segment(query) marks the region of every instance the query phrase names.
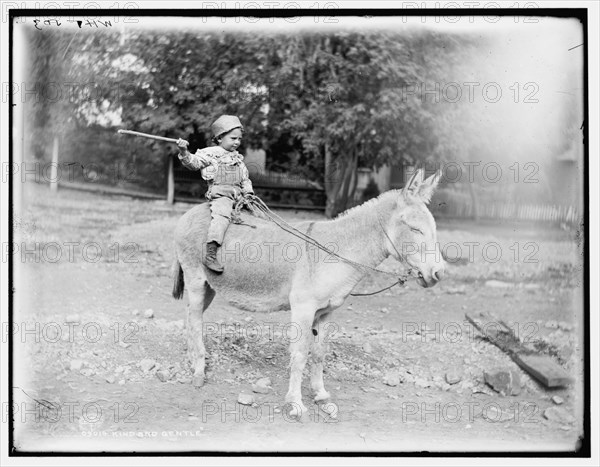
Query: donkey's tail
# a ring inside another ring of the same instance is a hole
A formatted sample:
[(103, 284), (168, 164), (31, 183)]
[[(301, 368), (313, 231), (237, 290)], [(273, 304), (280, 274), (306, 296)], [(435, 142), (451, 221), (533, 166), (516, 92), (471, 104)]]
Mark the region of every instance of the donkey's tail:
[(175, 259), (174, 268), (174, 282), (172, 294), (175, 299), (180, 299), (183, 297), (184, 289), (184, 275), (183, 270), (180, 263), (179, 263), (178, 259)]

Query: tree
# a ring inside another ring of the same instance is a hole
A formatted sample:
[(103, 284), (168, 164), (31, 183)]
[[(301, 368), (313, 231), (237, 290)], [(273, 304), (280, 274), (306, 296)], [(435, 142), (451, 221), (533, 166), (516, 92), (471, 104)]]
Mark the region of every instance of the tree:
[[(77, 90), (60, 113), (73, 119), (73, 124), (89, 127), (99, 114), (112, 112), (119, 116), (122, 126), (149, 133), (189, 139), (192, 149), (210, 144), (209, 124), (221, 113), (233, 113), (241, 117), (246, 129), (246, 145), (287, 149), (300, 153), (305, 175), (324, 184), (327, 195), (327, 216), (333, 216), (346, 209), (356, 190), (358, 166), (377, 168), (385, 164), (413, 163), (427, 159), (440, 160), (450, 148), (444, 136), (449, 134), (452, 121), (446, 117), (448, 109), (410, 90), (421, 83), (443, 81), (449, 77), (461, 43), (459, 39), (427, 32), (345, 31), (304, 34), (201, 33), (190, 31), (157, 31), (107, 32), (101, 35), (58, 35), (51, 51), (39, 43), (39, 52), (58, 60), (65, 44), (64, 60), (68, 65), (60, 73), (61, 79), (113, 83), (102, 87), (91, 104), (82, 90)], [(166, 165), (166, 156), (176, 149), (161, 143), (137, 139), (126, 145), (143, 156), (136, 159), (138, 172), (145, 183), (160, 184), (156, 168)], [(105, 161), (119, 156), (119, 151), (105, 151), (95, 157)], [(286, 163), (286, 157), (275, 153), (273, 158)]]
[[(436, 48), (442, 39), (432, 34), (398, 34), (389, 32), (333, 33), (304, 35), (296, 38), (282, 53), (281, 77), (296, 98), (285, 102), (283, 127), (299, 140), (303, 150), (318, 168), (322, 166), (327, 197), (326, 215), (332, 217), (346, 208), (356, 188), (358, 166), (379, 167), (384, 164), (413, 163), (428, 156), (434, 158), (439, 157), (441, 145), (434, 135), (438, 119), (420, 96), (406, 92), (430, 74), (439, 79), (447, 69), (447, 62), (429, 60), (429, 56), (439, 57), (440, 53)], [(446, 41), (454, 47), (458, 41)], [(420, 53), (414, 53), (415, 44)]]

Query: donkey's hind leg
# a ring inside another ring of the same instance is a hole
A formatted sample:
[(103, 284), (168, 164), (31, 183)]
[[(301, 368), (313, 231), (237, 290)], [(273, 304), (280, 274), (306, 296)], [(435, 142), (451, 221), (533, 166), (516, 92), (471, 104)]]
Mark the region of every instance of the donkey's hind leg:
[(317, 402), (329, 399), (330, 395), (326, 390), (324, 386), (323, 375), (324, 362), (326, 353), (328, 336), (327, 333), (327, 318), (330, 313), (319, 314), (318, 312), (312, 327), (313, 339), (311, 353), (311, 387), (315, 395), (314, 401)]
[(206, 353), (203, 338), (203, 313), (210, 304), (215, 294), (213, 290), (208, 284), (202, 271), (199, 270), (187, 280), (189, 302), (187, 316), (187, 324), (188, 356), (192, 367), (193, 375), (193, 382), (194, 386), (199, 387), (203, 386), (205, 379), (205, 359)]

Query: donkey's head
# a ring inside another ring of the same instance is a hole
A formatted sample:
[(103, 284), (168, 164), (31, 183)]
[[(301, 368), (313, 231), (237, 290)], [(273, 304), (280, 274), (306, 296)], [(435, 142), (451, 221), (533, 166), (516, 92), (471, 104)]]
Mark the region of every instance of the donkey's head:
[(444, 261), (441, 255), (437, 238), (435, 221), (427, 206), (440, 178), (439, 172), (424, 180), (424, 172), (421, 168), (411, 178), (404, 188), (399, 192), (399, 196), (396, 201), (397, 204), (388, 223), (389, 235), (394, 244), (388, 246), (389, 254), (406, 264), (416, 272), (419, 284), (423, 287), (431, 287), (441, 280), (444, 274)]

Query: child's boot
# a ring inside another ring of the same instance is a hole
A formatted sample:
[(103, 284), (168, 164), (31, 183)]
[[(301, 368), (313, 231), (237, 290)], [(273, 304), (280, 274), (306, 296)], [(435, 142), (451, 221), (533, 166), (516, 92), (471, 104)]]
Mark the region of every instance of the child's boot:
[(218, 273), (222, 273), (224, 270), (223, 266), (218, 262), (217, 257), (217, 251), (219, 246), (217, 242), (213, 241), (206, 244), (207, 248), (205, 258), (205, 265), (214, 272)]

